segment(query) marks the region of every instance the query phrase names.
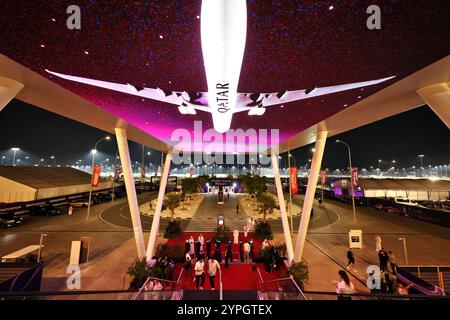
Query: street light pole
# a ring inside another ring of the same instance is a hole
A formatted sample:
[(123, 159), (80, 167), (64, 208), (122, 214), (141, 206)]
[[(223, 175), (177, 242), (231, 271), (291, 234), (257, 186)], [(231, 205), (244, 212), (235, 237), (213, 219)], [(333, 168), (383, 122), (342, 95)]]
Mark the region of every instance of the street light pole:
[(345, 145), (348, 149), (350, 171), (351, 185), (352, 200), (353, 218), (355, 222), (357, 221), (356, 214), (356, 210), (354, 196), (354, 185), (352, 169), (351, 152), (350, 146), (346, 143), (342, 141), (338, 140), (336, 140), (337, 143), (341, 143)]
[(92, 184), (94, 176), (95, 156), (95, 155), (97, 152), (97, 147), (98, 143), (104, 140), (110, 140), (110, 138), (108, 135), (107, 137), (100, 139), (96, 142), (93, 150), (91, 151), (92, 155), (91, 175), (90, 187), (88, 204), (86, 221), (87, 220), (89, 220), (90, 210), (92, 198)]
[(405, 257), (405, 261), (406, 265), (409, 265), (408, 260), (407, 250), (406, 239), (407, 238), (403, 237), (398, 239), (401, 241), (403, 241), (404, 253)]

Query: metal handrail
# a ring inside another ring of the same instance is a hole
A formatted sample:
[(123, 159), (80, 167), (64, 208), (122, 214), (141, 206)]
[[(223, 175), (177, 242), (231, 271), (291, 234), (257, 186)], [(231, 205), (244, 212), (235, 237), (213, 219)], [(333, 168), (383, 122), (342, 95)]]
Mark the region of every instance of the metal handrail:
[(266, 281), (265, 282), (260, 272), (259, 268), (257, 268), (258, 273), (261, 280), (261, 284), (264, 285), (275, 282), (284, 281), (291, 281), (305, 300), (309, 300), (307, 298), (301, 289), (292, 277), (282, 278)]
[(220, 293), (219, 293), (220, 295), (219, 299), (222, 300), (223, 300), (223, 288), (222, 281), (221, 272), (219, 269), (219, 285)]

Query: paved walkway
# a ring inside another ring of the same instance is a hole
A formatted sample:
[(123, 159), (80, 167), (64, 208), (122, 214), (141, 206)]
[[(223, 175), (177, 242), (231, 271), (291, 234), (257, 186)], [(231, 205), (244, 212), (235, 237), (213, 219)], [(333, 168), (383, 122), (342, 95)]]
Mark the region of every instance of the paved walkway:
[(411, 218), (388, 213), (368, 207), (357, 207), (357, 222), (353, 221), (352, 209), (350, 205), (330, 200), (325, 200), (325, 206), (339, 214), (340, 218), (339, 222), (328, 227), (317, 230), (310, 230), (306, 238), (331, 257), (343, 265), (347, 265), (346, 254), (349, 244), (348, 235), (349, 229), (361, 229), (363, 233), (363, 249), (354, 249), (356, 261), (356, 274), (361, 280), (366, 280), (366, 270), (369, 265), (378, 265), (379, 261), (375, 247), (375, 236), (380, 235), (383, 241), (382, 245), (386, 250), (390, 250), (395, 254), (397, 263), (401, 265), (406, 263), (404, 253), (403, 242), (398, 239), (405, 236), (407, 243), (408, 261), (410, 265), (450, 265), (450, 229)]
[[(182, 203), (177, 209), (176, 207), (175, 211), (174, 217), (180, 219), (191, 219), (196, 212), (199, 206), (202, 202), (205, 196), (204, 194), (198, 194), (190, 196), (189, 200), (183, 205)], [(156, 197), (140, 205), (140, 211), (142, 215), (147, 216), (153, 216), (155, 212), (156, 206)], [(161, 211), (161, 218), (171, 219), (171, 213), (169, 209)]]
[[(264, 215), (258, 211), (256, 199), (252, 198), (246, 194), (238, 194), (238, 198), (240, 210), (243, 210), (247, 216), (251, 217), (257, 220), (262, 220)], [(301, 215), (301, 207), (297, 202), (293, 201), (292, 206), (292, 214), (294, 217)], [(267, 220), (275, 220), (281, 218), (281, 213), (279, 209), (274, 209), (272, 214), (267, 214)], [(289, 217), (291, 211), (289, 209), (289, 201), (286, 208)], [(285, 201), (289, 200), (289, 195), (285, 196)], [(278, 204), (278, 199), (274, 196), (277, 206)]]
[(247, 221), (247, 216), (244, 210), (240, 209), (238, 213), (236, 213), (237, 200), (238, 196), (235, 194), (230, 194), (229, 198), (225, 195), (224, 204), (217, 204), (217, 195), (207, 194), (199, 206), (185, 230), (191, 232), (214, 232), (217, 226), (217, 218), (218, 214), (223, 214), (225, 219), (225, 226), (231, 230), (232, 230), (237, 226), (242, 233), (243, 228)]

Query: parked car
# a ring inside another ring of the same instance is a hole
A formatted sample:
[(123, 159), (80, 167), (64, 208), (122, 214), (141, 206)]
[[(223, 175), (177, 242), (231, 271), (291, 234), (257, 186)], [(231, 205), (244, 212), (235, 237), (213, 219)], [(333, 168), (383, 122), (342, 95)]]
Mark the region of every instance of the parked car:
[(55, 206), (51, 205), (47, 205), (42, 208), (42, 213), (48, 217), (52, 216), (59, 215), (63, 212), (62, 211), (60, 208), (56, 208)]
[(52, 205), (46, 205), (44, 206), (33, 206), (29, 208), (29, 212), (30, 212), (32, 216), (38, 216), (40, 215), (49, 217), (52, 216), (58, 215), (62, 213), (61, 209), (57, 208)]
[[(70, 201), (70, 205), (75, 208), (84, 207), (88, 207), (89, 202), (88, 199), (79, 199), (75, 200), (74, 199), (71, 203)], [(91, 205), (93, 204), (91, 200)]]
[(0, 217), (0, 227), (3, 228), (9, 228), (18, 226), (23, 224), (24, 220), (22, 217), (7, 216), (4, 216)]

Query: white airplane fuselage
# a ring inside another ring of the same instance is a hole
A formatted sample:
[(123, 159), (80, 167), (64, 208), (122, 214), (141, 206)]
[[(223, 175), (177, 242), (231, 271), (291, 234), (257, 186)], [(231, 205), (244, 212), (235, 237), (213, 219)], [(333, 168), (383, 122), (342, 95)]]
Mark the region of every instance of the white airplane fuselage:
[(236, 104), (238, 84), (242, 65), (246, 41), (247, 23), (247, 15), (246, 0), (206, 0), (202, 2), (201, 13), (201, 42), (208, 87), (208, 103), (211, 110), (214, 128), (220, 133), (226, 132), (230, 127), (234, 109)]

